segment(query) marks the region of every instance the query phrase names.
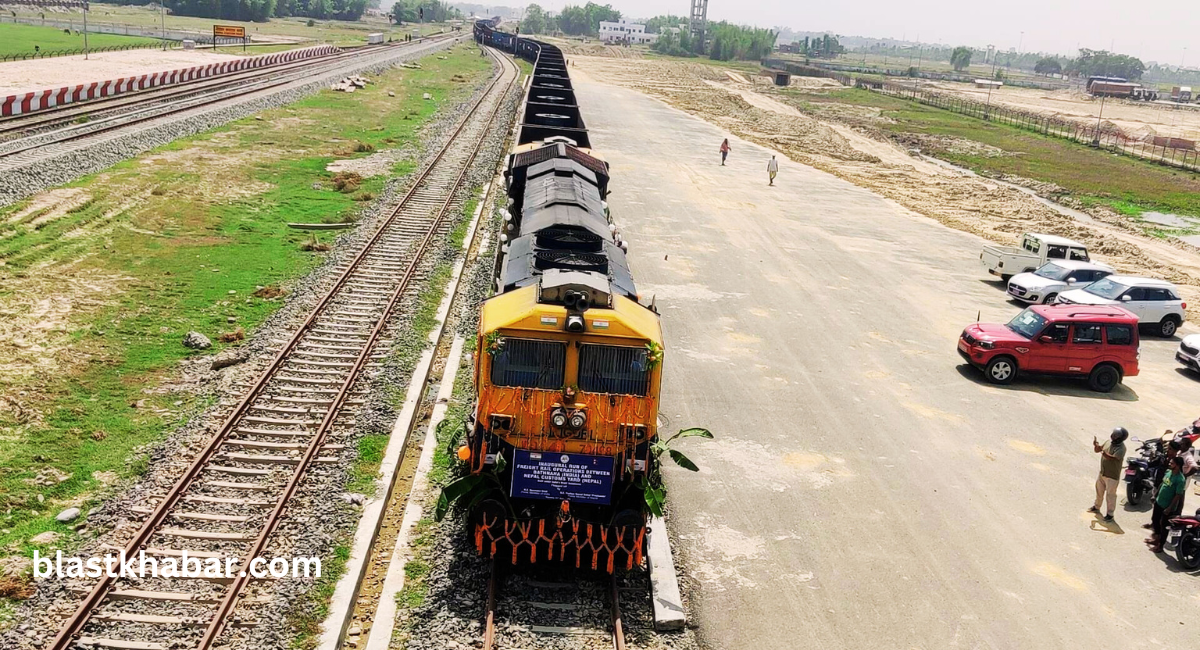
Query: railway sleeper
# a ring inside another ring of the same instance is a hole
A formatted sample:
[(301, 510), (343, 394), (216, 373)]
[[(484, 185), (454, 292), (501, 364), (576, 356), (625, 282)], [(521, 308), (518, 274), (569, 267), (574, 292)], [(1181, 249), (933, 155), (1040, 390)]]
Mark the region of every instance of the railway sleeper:
[[(298, 457), (286, 456), (245, 454), (232, 452), (219, 455), (222, 460), (250, 464), (297, 464), (302, 460)], [(321, 464), (326, 463), (335, 463), (339, 460), (335, 457), (316, 457), (312, 462)]]

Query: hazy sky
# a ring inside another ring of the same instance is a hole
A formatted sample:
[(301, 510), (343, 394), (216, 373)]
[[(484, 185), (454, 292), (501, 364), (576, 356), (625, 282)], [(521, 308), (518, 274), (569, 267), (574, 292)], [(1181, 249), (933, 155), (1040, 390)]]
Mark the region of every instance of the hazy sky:
[[(919, 34), (922, 42), (983, 47), (991, 43), (1001, 50), (1020, 47), (1021, 51), (1040, 51), (1072, 55), (1078, 47), (1107, 50), (1111, 44), (1116, 51), (1167, 64), (1178, 66), (1183, 56), (1186, 67), (1200, 66), (1200, 40), (1187, 52), (1184, 48), (1200, 31), (1200, 8), (1194, 0), (1010, 0), (994, 3), (963, 2), (957, 3), (929, 0), (861, 0), (851, 3), (786, 0), (709, 0), (709, 20), (725, 20), (764, 27), (786, 26), (798, 31), (829, 31), (840, 34), (915, 40)], [(601, 4), (609, 3), (628, 17), (647, 17), (668, 13), (685, 16), (690, 11), (690, 0), (593, 0)], [(547, 0), (538, 4), (557, 11), (568, 0)], [(573, 0), (569, 4), (583, 4), (587, 0)]]

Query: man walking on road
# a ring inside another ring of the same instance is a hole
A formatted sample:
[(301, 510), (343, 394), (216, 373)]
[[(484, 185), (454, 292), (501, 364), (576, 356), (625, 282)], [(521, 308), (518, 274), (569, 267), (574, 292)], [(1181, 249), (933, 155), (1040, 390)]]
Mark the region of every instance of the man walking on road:
[(1102, 454), (1100, 470), (1095, 486), (1096, 490), (1096, 501), (1089, 511), (1099, 515), (1101, 506), (1107, 498), (1107, 506), (1104, 521), (1112, 522), (1116, 504), (1116, 493), (1119, 485), (1125, 452), (1124, 442), (1128, 436), (1127, 430), (1121, 427), (1114, 429), (1108, 441), (1101, 445), (1094, 436), (1093, 442), (1094, 452)]
[(767, 169), (769, 176), (769, 185), (773, 187), (773, 183), (778, 171), (778, 164), (775, 156), (773, 154), (772, 157), (768, 164)]
[(727, 138), (723, 140), (723, 141), (720, 147), (721, 161), (721, 166), (725, 166), (726, 159), (731, 149)]

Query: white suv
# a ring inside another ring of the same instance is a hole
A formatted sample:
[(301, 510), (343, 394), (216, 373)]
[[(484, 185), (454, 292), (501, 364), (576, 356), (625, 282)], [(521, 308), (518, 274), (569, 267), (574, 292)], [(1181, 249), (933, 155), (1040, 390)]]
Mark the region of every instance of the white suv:
[(1034, 304), (1053, 303), (1059, 293), (1074, 288), (1083, 288), (1095, 281), (1115, 273), (1114, 269), (1104, 264), (1094, 262), (1070, 260), (1054, 260), (1048, 262), (1035, 271), (1018, 274), (1009, 280), (1007, 291), (1011, 297), (1021, 302)]
[(1180, 298), (1177, 288), (1171, 283), (1163, 280), (1131, 276), (1110, 275), (1093, 283), (1086, 288), (1069, 290), (1060, 294), (1055, 302), (1095, 305), (1118, 305), (1137, 315), (1141, 325), (1153, 328), (1156, 333), (1164, 337), (1172, 337), (1184, 319), (1186, 305)]

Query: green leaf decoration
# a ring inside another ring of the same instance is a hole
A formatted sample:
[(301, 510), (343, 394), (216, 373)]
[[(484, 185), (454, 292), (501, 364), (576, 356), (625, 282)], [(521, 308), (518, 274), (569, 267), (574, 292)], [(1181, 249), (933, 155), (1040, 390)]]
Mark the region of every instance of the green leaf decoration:
[(665, 490), (647, 486), (644, 491), (644, 499), (648, 509), (654, 516), (661, 517), (663, 516), (662, 506), (665, 499)]
[(673, 441), (679, 438), (696, 437), (700, 437), (710, 439), (714, 438), (713, 434), (708, 430), (703, 428), (693, 427), (691, 428), (683, 429), (670, 437), (667, 441), (668, 446)]
[(699, 468), (688, 458), (682, 453), (676, 450), (672, 449), (669, 452), (671, 457), (678, 466), (693, 472), (698, 472)]
[(488, 487), (483, 482), (485, 477), (475, 474), (463, 477), (445, 486), (439, 496), (435, 511), (435, 521), (441, 521), (454, 503), (464, 496), (481, 486)]

